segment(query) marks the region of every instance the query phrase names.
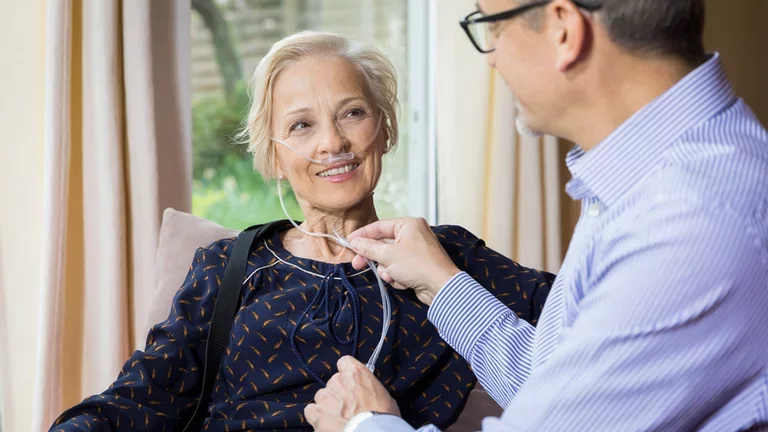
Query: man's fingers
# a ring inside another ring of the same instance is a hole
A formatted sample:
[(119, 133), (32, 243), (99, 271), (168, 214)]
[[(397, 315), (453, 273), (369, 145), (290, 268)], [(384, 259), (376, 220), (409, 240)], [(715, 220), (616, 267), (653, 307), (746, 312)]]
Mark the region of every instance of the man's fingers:
[(385, 282), (389, 284), (393, 284), (393, 280), (391, 276), (384, 270), (379, 267), (378, 272), (381, 279)]
[(331, 391), (339, 391), (337, 390), (343, 387), (341, 383), (341, 374), (337, 373), (336, 373), (329, 379), (326, 385), (325, 389), (327, 389)]
[(331, 396), (331, 392), (326, 388), (323, 388), (318, 391), (315, 395), (314, 399), (317, 404), (322, 404), (325, 400), (326, 402), (327, 398)]
[(392, 247), (392, 246), (378, 241), (365, 238), (357, 238), (350, 241), (355, 252), (359, 255), (377, 262), (388, 264), (387, 255), (388, 248)]
[[(354, 269), (361, 270), (368, 267), (368, 262), (365, 256), (360, 255), (356, 255), (353, 259), (351, 263)], [(387, 239), (377, 241), (383, 244), (394, 244), (394, 240), (388, 239)]]
[(356, 255), (352, 260), (352, 264), (353, 268), (357, 270), (361, 270), (367, 267), (367, 262), (366, 258), (360, 255)]
[(351, 356), (345, 356), (340, 358), (337, 362), (337, 368), (339, 372), (350, 372), (361, 367), (366, 368), (363, 364), (353, 357)]
[[(370, 375), (370, 378), (375, 379), (369, 369), (362, 363), (353, 357), (351, 356), (343, 356), (337, 363), (338, 375), (346, 375), (352, 378), (344, 383), (346, 384), (354, 384), (352, 387), (357, 385), (366, 375)], [(348, 388), (351, 392), (352, 388)]]
[(317, 422), (319, 419), (319, 412), (316, 403), (310, 403), (305, 407), (304, 414), (307, 421), (311, 425), (317, 428)]
[(408, 288), (396, 281), (390, 276), (388, 272), (381, 267), (378, 267), (378, 272), (382, 280), (389, 284), (393, 287), (397, 289), (402, 290), (408, 289)]
[(404, 221), (401, 219), (387, 219), (374, 222), (353, 232), (346, 237), (350, 240), (357, 238), (366, 238), (374, 240), (389, 239), (394, 239), (395, 237), (396, 226)]

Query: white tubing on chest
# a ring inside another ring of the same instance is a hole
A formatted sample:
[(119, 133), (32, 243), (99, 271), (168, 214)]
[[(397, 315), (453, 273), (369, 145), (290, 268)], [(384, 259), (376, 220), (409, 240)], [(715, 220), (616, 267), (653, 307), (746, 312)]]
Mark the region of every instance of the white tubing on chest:
[[(391, 314), (391, 302), (385, 284), (381, 279), (374, 263), (370, 260), (366, 258), (366, 262), (376, 278), (380, 291), (382, 302), (382, 332), (381, 337), (374, 351), (365, 366), (372, 372), (374, 372), (376, 363), (381, 351), (390, 326)], [(281, 207), (285, 215), (294, 227), (307, 235), (314, 237), (328, 238), (336, 242), (343, 247), (354, 251), (351, 246), (350, 242), (337, 231), (334, 224), (333, 230), (334, 234), (333, 236), (321, 233), (313, 233), (304, 229), (293, 220), (288, 213), (284, 203), (282, 195), (281, 180), (277, 180), (278, 195)]]

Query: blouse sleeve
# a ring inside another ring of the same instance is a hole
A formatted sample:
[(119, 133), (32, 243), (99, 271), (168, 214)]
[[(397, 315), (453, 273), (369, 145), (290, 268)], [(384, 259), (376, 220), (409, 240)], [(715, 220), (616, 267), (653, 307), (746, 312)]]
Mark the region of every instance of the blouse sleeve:
[(139, 429), (143, 430), (172, 431), (183, 426), (183, 422), (190, 417), (199, 397), (205, 347), (210, 319), (228, 258), (227, 250), (232, 240), (225, 240), (197, 250), (193, 262), (184, 282), (174, 298), (168, 319), (151, 328), (144, 351), (136, 351), (126, 362), (116, 381), (102, 394), (92, 396), (66, 411), (55, 422), (50, 431), (106, 431)]

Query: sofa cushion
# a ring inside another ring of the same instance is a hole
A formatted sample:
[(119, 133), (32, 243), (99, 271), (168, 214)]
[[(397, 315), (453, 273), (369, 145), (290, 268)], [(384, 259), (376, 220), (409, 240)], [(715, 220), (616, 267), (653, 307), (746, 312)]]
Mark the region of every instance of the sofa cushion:
[(197, 249), (208, 245), (219, 239), (237, 236), (238, 230), (228, 229), (208, 220), (169, 208), (164, 211), (159, 236), (159, 242), (157, 250), (156, 285), (154, 300), (147, 316), (146, 331), (148, 332), (151, 326), (166, 319), (170, 311), (172, 299), (184, 281)]

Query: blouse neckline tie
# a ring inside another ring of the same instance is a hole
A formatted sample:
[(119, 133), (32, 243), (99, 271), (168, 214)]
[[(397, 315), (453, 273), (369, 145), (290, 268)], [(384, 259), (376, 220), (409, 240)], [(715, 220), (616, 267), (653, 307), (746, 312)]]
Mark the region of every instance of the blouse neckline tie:
[[(352, 345), (351, 356), (356, 357), (360, 328), (360, 297), (346, 275), (343, 266), (338, 265), (326, 272), (315, 296), (300, 316), (290, 335), (291, 348), (302, 366), (319, 382), (323, 385), (327, 384), (308, 364), (299, 350), (297, 342), (297, 334), (305, 321), (318, 325), (329, 324), (330, 333), (334, 341), (341, 345)], [(343, 337), (337, 333), (336, 326), (341, 316), (341, 312), (347, 298), (352, 311), (352, 323), (351, 336)], [(331, 283), (336, 276), (340, 279), (341, 287), (334, 310), (331, 306), (331, 298), (332, 288)], [(316, 310), (312, 311), (314, 306), (318, 306)]]

